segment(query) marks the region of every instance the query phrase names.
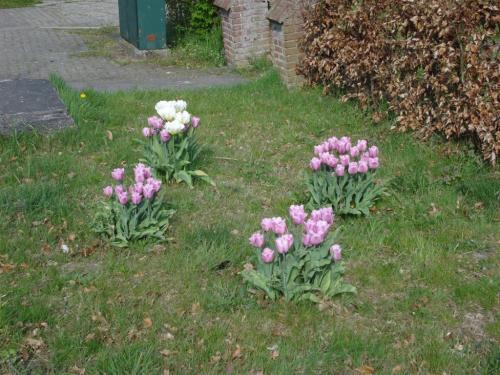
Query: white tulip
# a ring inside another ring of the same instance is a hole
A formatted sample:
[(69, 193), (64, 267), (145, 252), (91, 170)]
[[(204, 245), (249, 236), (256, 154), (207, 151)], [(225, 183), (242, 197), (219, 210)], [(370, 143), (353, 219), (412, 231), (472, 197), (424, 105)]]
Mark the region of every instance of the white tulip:
[(164, 120), (169, 121), (170, 121), (174, 120), (176, 115), (176, 111), (172, 101), (159, 101), (155, 106), (155, 108), (159, 116), (163, 118)]
[(176, 116), (176, 120), (180, 122), (185, 125), (187, 125), (189, 124), (191, 119), (191, 115), (186, 111), (182, 111), (184, 112), (177, 113)]
[(169, 122), (166, 123), (164, 128), (168, 132), (173, 135), (177, 134), (183, 131), (185, 127), (182, 123), (176, 120)]
[(187, 107), (187, 103), (185, 101), (181, 100), (177, 100), (174, 105), (177, 112), (181, 112), (185, 111)]

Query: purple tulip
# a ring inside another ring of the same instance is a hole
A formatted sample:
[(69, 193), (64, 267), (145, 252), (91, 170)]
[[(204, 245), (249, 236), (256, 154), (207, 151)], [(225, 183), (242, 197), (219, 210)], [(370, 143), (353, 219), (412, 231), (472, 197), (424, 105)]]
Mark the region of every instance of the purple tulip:
[(164, 129), (160, 131), (160, 138), (162, 142), (168, 142), (170, 140), (171, 136), (169, 132), (166, 130)]
[(154, 132), (152, 128), (148, 127), (144, 127), (142, 130), (142, 134), (147, 138), (153, 136)]
[(358, 172), (361, 173), (367, 173), (368, 169), (368, 165), (367, 161), (363, 160), (362, 160), (358, 162)]
[(142, 195), (139, 193), (135, 191), (134, 190), (131, 194), (131, 199), (133, 204), (138, 205), (142, 200)]
[(148, 118), (148, 125), (153, 128), (157, 130), (161, 129), (162, 128), (164, 124), (162, 119), (160, 117), (156, 116), (153, 116)]
[(363, 139), (357, 142), (357, 147), (361, 154), (367, 150), (367, 141)]
[(306, 219), (307, 215), (305, 212), (304, 207), (303, 205), (291, 205), (289, 209), (289, 213), (293, 223), (296, 225), (300, 225), (303, 224), (304, 220)]
[(255, 247), (260, 248), (264, 245), (265, 239), (264, 241), (264, 237), (260, 232), (256, 232), (254, 233), (253, 233), (249, 240), (250, 244)]
[(341, 260), (342, 258), (342, 250), (340, 246), (341, 245), (335, 244), (330, 247), (330, 253), (333, 260), (336, 261), (336, 262)]
[(272, 220), (272, 231), (276, 234), (281, 235), (285, 233), (286, 233), (287, 229), (286, 223), (284, 219), (280, 217), (274, 217), (270, 220)]
[(309, 165), (311, 169), (315, 171), (319, 170), (319, 169), (321, 165), (321, 160), (315, 157), (313, 158), (312, 158)]
[(116, 168), (112, 171), (111, 175), (114, 180), (118, 181), (122, 181), (124, 178), (125, 172), (124, 168)]
[(107, 186), (103, 189), (103, 193), (105, 197), (110, 198), (112, 196), (113, 192), (113, 187), (111, 186)]
[(332, 155), (327, 152), (324, 152), (320, 154), (319, 158), (322, 164), (327, 164), (328, 161)]
[(369, 169), (375, 170), (376, 169), (379, 167), (379, 161), (378, 157), (372, 157), (374, 158), (369, 158), (368, 163)]
[(272, 230), (273, 226), (273, 222), (271, 218), (263, 218), (261, 222), (261, 227), (263, 231), (268, 231)]
[(143, 191), (144, 197), (147, 199), (152, 199), (155, 193), (155, 189), (153, 185), (151, 184), (147, 184), (143, 186)]
[(347, 167), (349, 165), (350, 159), (349, 155), (341, 155), (340, 158), (340, 163), (345, 167)]
[(128, 203), (128, 194), (125, 192), (121, 192), (123, 193), (118, 194), (118, 200), (120, 204), (125, 205)]
[(368, 151), (369, 155), (370, 158), (374, 158), (378, 156), (378, 147), (376, 146), (371, 146)]
[(195, 128), (199, 127), (201, 120), (199, 117), (193, 116), (192, 116), (191, 120), (191, 124), (193, 128)]
[(261, 258), (264, 263), (270, 263), (273, 261), (274, 257), (274, 252), (273, 250), (269, 248), (265, 248), (262, 252), (261, 254)]
[(354, 175), (357, 174), (358, 170), (358, 163), (356, 162), (351, 162), (350, 164), (349, 162), (348, 172), (350, 175)]
[(338, 148), (338, 139), (336, 137), (332, 137), (328, 139), (329, 149), (332, 151), (336, 151)]
[(338, 163), (339, 163), (339, 159), (332, 155), (331, 154), (326, 163), (330, 168), (335, 168)]
[(350, 149), (350, 156), (354, 158), (359, 156), (360, 152), (360, 149), (359, 151), (358, 147), (355, 146)]
[(118, 185), (116, 186), (115, 187), (115, 191), (116, 195), (117, 195), (121, 194), (125, 192), (125, 189), (123, 185)]
[(286, 254), (289, 250), (293, 244), (293, 235), (291, 234), (286, 234), (277, 238), (275, 241), (276, 246), (278, 253), (282, 254)]
[(344, 176), (345, 171), (345, 167), (341, 164), (338, 164), (335, 169), (335, 174), (340, 177)]
[(318, 156), (322, 153), (326, 151), (324, 150), (322, 145), (317, 145), (315, 146), (314, 147), (314, 154)]

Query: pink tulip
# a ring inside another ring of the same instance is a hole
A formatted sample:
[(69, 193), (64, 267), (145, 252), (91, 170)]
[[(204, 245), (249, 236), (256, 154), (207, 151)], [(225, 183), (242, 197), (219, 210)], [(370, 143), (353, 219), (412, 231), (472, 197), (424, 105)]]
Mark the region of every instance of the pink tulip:
[(330, 155), (327, 161), (326, 160), (326, 165), (327, 165), (331, 168), (335, 168), (339, 161), (340, 160), (335, 157), (336, 156)]
[(268, 231), (272, 230), (273, 226), (273, 222), (271, 218), (263, 218), (261, 222), (261, 227), (263, 231)]
[(351, 162), (350, 164), (349, 162), (348, 172), (350, 175), (354, 175), (357, 174), (358, 170), (358, 163), (356, 162)]
[(142, 194), (143, 190), (143, 186), (144, 186), (142, 182), (138, 182), (134, 184), (134, 191), (140, 194)]
[(374, 158), (378, 156), (378, 147), (376, 146), (371, 146), (368, 151), (369, 155), (370, 158)]
[(161, 129), (164, 126), (163, 121), (160, 117), (156, 116), (153, 116), (148, 118), (148, 125), (153, 128), (157, 130)]
[(350, 149), (350, 156), (354, 158), (359, 156), (360, 152), (360, 150), (355, 146)]
[(170, 140), (171, 136), (169, 132), (166, 130), (164, 129), (160, 131), (160, 138), (162, 142), (168, 142)]
[(321, 165), (321, 160), (315, 157), (313, 158), (312, 158), (309, 165), (312, 170), (316, 171), (320, 169)]
[(341, 245), (335, 244), (330, 247), (330, 253), (333, 260), (336, 261), (336, 262), (341, 260), (342, 258), (342, 250), (340, 246)]
[(201, 120), (199, 117), (193, 116), (192, 115), (191, 121), (192, 127), (195, 128), (199, 127)]
[(325, 152), (320, 154), (319, 158), (322, 164), (327, 164), (328, 161), (332, 155), (327, 152)]
[(124, 178), (125, 171), (124, 168), (115, 168), (112, 172), (111, 174), (112, 178), (116, 180), (117, 181), (122, 181)]
[(144, 196), (146, 199), (150, 199), (153, 198), (155, 191), (154, 186), (151, 184), (147, 184), (143, 186), (143, 192)]
[[(325, 207), (315, 211), (319, 213), (317, 221), (318, 220), (322, 220), (325, 221), (329, 224), (331, 225), (333, 223), (334, 217), (333, 211), (332, 207)], [(312, 212), (311, 215), (312, 217)]]
[(116, 195), (117, 195), (121, 194), (125, 192), (125, 189), (123, 185), (118, 185), (116, 186), (115, 187), (115, 191)]
[(144, 127), (142, 130), (142, 134), (147, 138), (152, 136), (154, 133), (153, 129), (152, 129), (149, 127)]
[(343, 165), (339, 164), (338, 164), (335, 169), (335, 174), (340, 177), (344, 176), (345, 171), (345, 167)]
[(249, 240), (250, 244), (255, 247), (260, 248), (264, 245), (265, 239), (264, 241), (264, 237), (260, 232), (256, 232), (254, 233), (253, 233)]
[(376, 169), (379, 167), (379, 161), (378, 157), (373, 157), (368, 160), (368, 163), (369, 169), (375, 170)]
[(314, 154), (318, 156), (322, 153), (326, 151), (324, 150), (322, 145), (317, 145), (315, 146), (314, 147)]
[(146, 179), (148, 179), (152, 177), (152, 175), (151, 168), (149, 167), (144, 167), (143, 170), (143, 174)]
[(311, 237), (312, 236), (308, 233), (307, 233), (303, 235), (302, 239), (302, 243), (305, 247), (309, 247), (312, 246)]
[(262, 252), (261, 254), (261, 258), (263, 262), (267, 264), (272, 262), (274, 258), (274, 252), (273, 250), (269, 248), (265, 248)]
[(123, 193), (118, 194), (118, 200), (120, 204), (125, 205), (128, 203), (128, 194), (125, 192), (121, 192)]
[(113, 187), (111, 186), (107, 186), (103, 189), (103, 193), (105, 197), (110, 198), (112, 196), (113, 192)]
[(275, 241), (276, 246), (278, 253), (282, 254), (286, 254), (289, 250), (293, 244), (293, 235), (291, 234), (286, 234), (277, 238)]
[(329, 149), (332, 151), (336, 151), (338, 148), (338, 139), (336, 137), (332, 137), (328, 139)]
[(360, 152), (361, 153), (365, 152), (367, 148), (367, 141), (363, 139), (364, 140), (359, 140), (357, 143), (357, 147)]
[(358, 172), (361, 173), (367, 173), (368, 169), (368, 163), (366, 161), (362, 160), (358, 162)]
[(289, 209), (289, 213), (293, 223), (296, 225), (300, 225), (303, 224), (304, 220), (306, 219), (307, 215), (305, 212), (304, 207), (303, 205), (291, 205)]
[(276, 234), (281, 235), (285, 233), (286, 233), (287, 229), (286, 223), (284, 219), (280, 217), (274, 217), (270, 220), (272, 220), (272, 231)]
[(133, 204), (138, 205), (142, 200), (142, 195), (139, 193), (135, 191), (131, 193), (131, 199)]
[(341, 155), (340, 158), (340, 163), (345, 167), (347, 167), (349, 165), (350, 159), (349, 155)]
[(161, 189), (162, 183), (160, 180), (153, 179), (151, 183), (151, 185), (152, 185), (155, 192), (155, 193), (159, 191)]

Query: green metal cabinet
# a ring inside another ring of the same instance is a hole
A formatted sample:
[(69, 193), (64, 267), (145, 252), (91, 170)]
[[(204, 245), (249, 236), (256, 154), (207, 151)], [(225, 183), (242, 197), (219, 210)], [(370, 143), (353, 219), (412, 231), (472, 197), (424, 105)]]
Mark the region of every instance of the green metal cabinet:
[(166, 48), (166, 23), (165, 0), (118, 0), (119, 4), (119, 10), (120, 36), (141, 50), (163, 49)]

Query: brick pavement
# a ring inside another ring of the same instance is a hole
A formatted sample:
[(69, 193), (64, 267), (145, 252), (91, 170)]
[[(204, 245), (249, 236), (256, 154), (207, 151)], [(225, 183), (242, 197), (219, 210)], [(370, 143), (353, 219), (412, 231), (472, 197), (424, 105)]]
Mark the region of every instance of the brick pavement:
[(0, 9), (0, 80), (27, 78), (46, 79), (52, 73), (58, 74), (76, 89), (91, 88), (108, 91), (136, 88), (143, 89), (189, 87), (193, 88), (220, 85), (230, 85), (242, 82), (241, 76), (218, 70), (194, 70), (175, 67), (156, 67), (150, 64), (134, 63), (123, 66), (101, 57), (78, 57), (78, 53), (87, 50), (82, 38), (70, 29), (110, 26), (118, 26), (118, 15), (117, 0), (48, 0), (38, 6), (28, 8), (10, 9)]

